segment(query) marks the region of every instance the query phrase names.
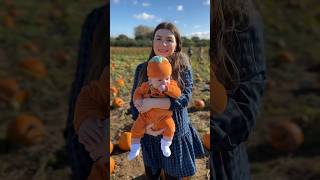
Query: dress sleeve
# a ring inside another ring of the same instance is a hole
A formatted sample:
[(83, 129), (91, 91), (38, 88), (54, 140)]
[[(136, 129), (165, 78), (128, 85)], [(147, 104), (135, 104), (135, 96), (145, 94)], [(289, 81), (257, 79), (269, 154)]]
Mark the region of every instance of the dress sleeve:
[(83, 121), (89, 120), (100, 119), (105, 119), (107, 116), (107, 107), (109, 100), (109, 96), (107, 92), (108, 74), (107, 67), (106, 67), (103, 72), (99, 79), (100, 80), (94, 80), (92, 81), (87, 85), (82, 88), (80, 93), (77, 99), (76, 104), (75, 112), (74, 125), (77, 133)]
[(133, 103), (133, 96), (138, 84), (139, 79), (139, 75), (141, 70), (143, 66), (143, 62), (142, 64), (139, 64), (136, 69), (134, 77), (134, 81), (133, 86), (131, 92), (130, 110), (131, 116), (132, 114), (132, 119), (135, 120), (136, 120), (139, 114), (138, 110), (135, 107)]
[(190, 66), (189, 68), (187, 68), (182, 72), (181, 73), (181, 78), (182, 78), (184, 83), (184, 87), (182, 91), (182, 93), (180, 97), (176, 99), (171, 97), (169, 97), (170, 101), (170, 106), (169, 110), (180, 110), (187, 107), (190, 100), (191, 100), (192, 96), (193, 81), (192, 76), (192, 71)]
[(240, 83), (239, 87), (235, 90), (233, 94), (228, 96), (227, 105), (225, 111), (221, 114), (216, 114), (212, 115), (211, 120), (211, 131), (213, 135), (212, 141), (213, 147), (222, 150), (231, 150), (242, 142), (247, 140), (248, 137), (255, 124), (256, 118), (259, 111), (260, 103), (264, 90), (265, 78), (263, 74), (259, 74), (251, 79)]

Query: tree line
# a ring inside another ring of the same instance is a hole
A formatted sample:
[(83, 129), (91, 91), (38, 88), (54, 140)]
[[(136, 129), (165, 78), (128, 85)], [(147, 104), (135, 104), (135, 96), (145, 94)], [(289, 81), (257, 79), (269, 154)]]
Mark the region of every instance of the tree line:
[[(150, 47), (152, 44), (152, 38), (153, 28), (148, 27), (146, 26), (140, 25), (134, 28), (134, 38), (131, 38), (126, 35), (122, 34), (121, 34), (116, 37), (111, 37), (110, 40), (110, 45), (112, 46), (125, 47)], [(198, 47), (202, 47), (209, 46), (210, 42), (210, 40), (204, 39), (199, 39), (201, 38), (195, 36), (190, 38), (188, 38), (184, 36), (181, 37), (183, 47), (192, 47), (190, 46)]]

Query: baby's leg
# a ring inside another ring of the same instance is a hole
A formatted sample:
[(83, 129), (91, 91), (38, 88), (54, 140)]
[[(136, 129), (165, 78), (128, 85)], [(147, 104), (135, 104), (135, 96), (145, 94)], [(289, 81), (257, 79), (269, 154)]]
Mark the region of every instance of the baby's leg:
[(163, 153), (164, 156), (169, 157), (171, 155), (171, 151), (169, 147), (172, 143), (172, 140), (174, 135), (175, 129), (175, 125), (173, 120), (172, 117), (168, 117), (160, 122), (161, 125), (159, 126), (164, 126), (160, 128), (166, 128), (163, 134), (163, 138), (161, 140), (161, 149)]
[(139, 115), (137, 119), (133, 125), (133, 126), (131, 130), (132, 137), (131, 140), (131, 146), (130, 151), (128, 155), (128, 159), (131, 160), (138, 156), (140, 152), (141, 147), (140, 143), (140, 139), (143, 137), (145, 130), (145, 121), (143, 117)]
[(173, 117), (168, 117), (168, 118), (161, 120), (158, 127), (160, 128), (158, 129), (162, 129), (165, 128), (164, 132), (163, 133), (163, 139), (164, 139), (168, 141), (172, 141), (175, 131), (175, 124), (173, 119), (171, 118)]

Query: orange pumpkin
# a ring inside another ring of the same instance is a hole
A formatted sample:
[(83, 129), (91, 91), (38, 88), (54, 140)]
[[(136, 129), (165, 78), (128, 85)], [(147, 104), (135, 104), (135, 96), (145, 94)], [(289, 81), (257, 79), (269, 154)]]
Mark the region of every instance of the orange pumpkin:
[(287, 63), (291, 64), (295, 63), (295, 59), (292, 53), (288, 51), (283, 51), (279, 53), (278, 56), (278, 60), (283, 63)]
[(216, 113), (222, 113), (225, 109), (227, 105), (227, 93), (224, 87), (217, 79), (214, 72), (210, 72), (212, 73), (211, 80), (210, 88), (211, 88), (210, 94), (211, 98), (210, 97), (211, 108), (211, 112), (215, 114)]
[(118, 79), (117, 81), (116, 79), (117, 84), (121, 87), (125, 86), (125, 81), (122, 79)]
[(112, 93), (113, 96), (117, 96), (118, 94), (118, 89), (116, 87), (112, 86), (111, 85), (110, 89)]
[(26, 59), (22, 61), (21, 60), (20, 66), (25, 70), (35, 77), (40, 79), (41, 78), (45, 77), (47, 74), (48, 73), (46, 68), (42, 62), (37, 59), (29, 58), (31, 59)]
[(15, 79), (0, 79), (0, 94), (2, 94), (7, 97), (9, 96), (10, 97), (14, 96), (20, 89), (18, 83)]
[(44, 137), (45, 132), (44, 131), (44, 126), (41, 120), (34, 116), (26, 114), (21, 114), (23, 115), (18, 116), (15, 120), (10, 123), (7, 130), (7, 137), (9, 141), (20, 144), (29, 145), (37, 144), (42, 142)]
[(115, 167), (115, 163), (114, 159), (110, 156), (110, 176), (114, 171)]
[(200, 99), (196, 99), (195, 101), (194, 99), (194, 105), (196, 109), (200, 110), (204, 108), (205, 106), (205, 102), (204, 101)]
[(53, 56), (53, 57), (58, 64), (60, 65), (64, 65), (67, 61), (71, 59), (70, 55), (66, 52), (64, 51), (58, 51), (54, 53)]
[(110, 142), (110, 155), (112, 152), (114, 147), (111, 141)]
[(114, 102), (112, 103), (114, 107), (119, 108), (123, 106), (124, 105), (124, 101), (120, 98), (116, 98), (112, 101)]
[(27, 42), (25, 43), (21, 46), (24, 46), (22, 47), (29, 51), (33, 53), (39, 53), (39, 49), (34, 43), (30, 42)]
[(118, 145), (120, 149), (125, 151), (129, 151), (131, 146), (131, 132), (123, 132), (120, 137), (118, 144)]
[(202, 139), (203, 143), (203, 145), (204, 145), (206, 149), (210, 150), (210, 132), (204, 134)]
[(19, 104), (19, 105), (23, 103), (29, 96), (29, 92), (25, 90), (21, 90), (17, 92), (14, 97), (15, 102)]
[(15, 22), (13, 17), (9, 15), (8, 15), (4, 16), (4, 17), (3, 21), (5, 26), (9, 28), (14, 28), (15, 26)]
[(106, 159), (107, 158), (101, 158), (97, 161), (95, 161), (91, 168), (91, 172), (87, 179), (88, 180), (102, 180), (106, 179), (107, 166)]
[(290, 121), (283, 121), (279, 122), (275, 122), (270, 124), (268, 130), (268, 135), (267, 140), (275, 150), (290, 152), (296, 150), (303, 143), (304, 139), (304, 135), (300, 127), (296, 124)]

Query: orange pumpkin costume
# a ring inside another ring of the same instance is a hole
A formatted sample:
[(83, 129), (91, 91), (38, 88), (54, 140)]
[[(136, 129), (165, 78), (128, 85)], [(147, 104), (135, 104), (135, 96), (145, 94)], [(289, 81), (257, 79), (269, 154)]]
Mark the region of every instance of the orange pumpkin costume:
[[(170, 137), (172, 140), (175, 130), (175, 124), (172, 117), (172, 111), (163, 109), (154, 108), (144, 113), (140, 113), (131, 130), (132, 138), (137, 139), (142, 138), (145, 132), (145, 127), (149, 124), (154, 124), (153, 129), (158, 130), (166, 128), (162, 135), (165, 137)], [(164, 97), (169, 96), (173, 98), (177, 98), (181, 95), (181, 91), (176, 81), (171, 80), (165, 92), (161, 92), (157, 89), (156, 89), (151, 86), (146, 82), (142, 83), (142, 85), (136, 89), (133, 96), (133, 100), (139, 100), (144, 98), (155, 97), (153, 98)], [(149, 61), (147, 68), (147, 73), (148, 77), (163, 77), (170, 76), (172, 70), (170, 62), (164, 57), (160, 57), (160, 62), (156, 61)]]
[[(91, 81), (88, 85), (83, 86), (79, 95), (76, 102), (74, 120), (74, 125), (77, 135), (81, 124), (85, 121), (89, 121), (99, 119), (102, 121), (106, 120), (109, 110), (107, 106), (109, 102), (109, 95), (107, 91), (108, 89), (108, 72), (107, 67), (104, 70), (99, 80), (95, 80)], [(88, 178), (90, 180), (102, 180), (106, 179), (107, 174), (106, 163), (106, 157), (104, 157), (99, 160), (95, 161), (91, 169), (91, 172)], [(106, 142), (108, 141), (103, 141)]]

